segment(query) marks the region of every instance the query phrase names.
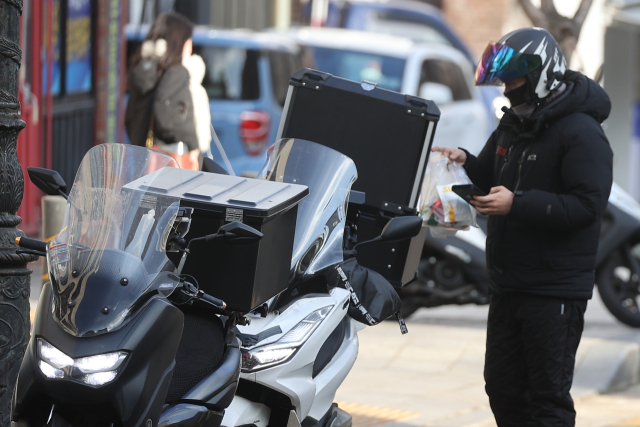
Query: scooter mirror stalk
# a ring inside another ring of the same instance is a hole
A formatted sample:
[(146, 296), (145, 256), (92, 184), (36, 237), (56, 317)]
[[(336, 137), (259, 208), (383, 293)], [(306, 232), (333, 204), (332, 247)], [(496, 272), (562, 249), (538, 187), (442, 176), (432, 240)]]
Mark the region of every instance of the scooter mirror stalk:
[(422, 225), (422, 217), (416, 216), (405, 216), (403, 217), (397, 217), (393, 218), (387, 223), (382, 231), (381, 235), (373, 239), (356, 244), (353, 249), (355, 249), (359, 246), (380, 241), (396, 241), (408, 239), (414, 237), (420, 233)]
[(212, 234), (205, 236), (191, 239), (183, 253), (178, 267), (175, 272), (180, 275), (184, 266), (191, 244), (198, 241), (204, 241), (208, 243), (221, 238), (232, 244), (248, 244), (253, 243), (259, 240), (263, 237), (263, 234), (257, 230), (247, 225), (237, 221), (221, 226), (216, 234)]

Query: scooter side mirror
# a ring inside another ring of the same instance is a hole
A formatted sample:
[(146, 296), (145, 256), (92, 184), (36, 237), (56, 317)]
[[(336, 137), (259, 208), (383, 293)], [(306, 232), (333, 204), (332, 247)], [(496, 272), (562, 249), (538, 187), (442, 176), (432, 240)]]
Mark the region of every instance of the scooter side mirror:
[(219, 174), (228, 175), (228, 172), (220, 165), (212, 159), (208, 157), (204, 157), (202, 163), (201, 171), (206, 172)]
[(380, 236), (382, 241), (395, 241), (407, 239), (417, 236), (421, 230), (423, 219), (419, 216), (404, 216), (393, 218), (386, 224)]
[(27, 169), (29, 177), (33, 184), (43, 191), (46, 195), (64, 195), (66, 199), (67, 188), (65, 182), (58, 172), (44, 168), (34, 167), (28, 167)]

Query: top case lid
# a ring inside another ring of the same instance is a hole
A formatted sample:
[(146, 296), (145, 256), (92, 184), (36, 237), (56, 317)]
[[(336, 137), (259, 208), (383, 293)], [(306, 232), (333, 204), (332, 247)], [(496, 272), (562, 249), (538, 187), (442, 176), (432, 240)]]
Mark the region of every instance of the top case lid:
[(294, 205), (308, 195), (308, 187), (303, 185), (275, 182), (243, 177), (232, 176), (166, 167), (128, 184), (125, 188), (140, 190), (148, 193), (175, 197), (194, 202), (207, 209), (206, 205), (219, 206), (225, 208), (243, 209), (250, 216), (268, 217)]
[(439, 108), (431, 101), (380, 88), (373, 83), (352, 81), (311, 69), (302, 69), (291, 77), (289, 90), (280, 124), (278, 138), (291, 138), (308, 140), (331, 148), (351, 158), (358, 169), (358, 179), (351, 188), (366, 194), (365, 206), (394, 212), (413, 213), (416, 209), (437, 122), (440, 116)]

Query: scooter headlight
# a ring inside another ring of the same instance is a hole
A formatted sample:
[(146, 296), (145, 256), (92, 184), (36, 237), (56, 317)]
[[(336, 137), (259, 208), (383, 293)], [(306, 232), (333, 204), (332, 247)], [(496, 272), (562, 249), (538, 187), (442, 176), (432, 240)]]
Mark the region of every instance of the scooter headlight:
[(47, 378), (54, 379), (71, 379), (83, 382), (90, 385), (99, 386), (112, 381), (117, 375), (117, 370), (126, 358), (128, 354), (121, 351), (74, 359), (64, 353), (52, 345), (42, 338), (38, 338), (37, 343), (39, 361), (38, 365), (41, 371)]
[(256, 348), (251, 350), (242, 350), (242, 372), (248, 373), (257, 371), (283, 363), (290, 359), (295, 353), (308, 339), (317, 328), (331, 310), (333, 306), (327, 306), (313, 312), (290, 330), (282, 337), (274, 343)]

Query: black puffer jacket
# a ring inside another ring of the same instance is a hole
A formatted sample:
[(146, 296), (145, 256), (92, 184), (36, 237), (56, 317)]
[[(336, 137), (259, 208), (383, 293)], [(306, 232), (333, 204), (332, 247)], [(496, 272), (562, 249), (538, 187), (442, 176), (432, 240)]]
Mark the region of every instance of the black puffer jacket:
[(608, 199), (612, 183), (612, 151), (600, 125), (608, 117), (611, 107), (608, 96), (600, 86), (580, 73), (567, 71), (565, 78), (566, 90), (556, 98), (541, 106), (529, 117), (521, 121), (512, 110), (507, 110), (497, 129), (492, 135), (477, 158), (468, 154), (465, 168), (472, 181), (488, 193), (490, 188), (502, 185), (515, 193), (510, 214), (503, 216), (490, 216), (487, 243), (487, 259), (492, 293), (524, 292), (563, 298), (587, 299), (592, 297), (595, 263), (601, 221)]
[(125, 126), (130, 140), (133, 145), (144, 146), (145, 144), (153, 111), (153, 131), (155, 140), (167, 144), (182, 142), (188, 145), (190, 151), (199, 148), (198, 144), (194, 114), (194, 108), (189, 87), (189, 73), (185, 67), (180, 64), (165, 70), (158, 79), (157, 60), (148, 58), (142, 60), (132, 68), (129, 73), (127, 82), (129, 91), (129, 98), (125, 114)]

